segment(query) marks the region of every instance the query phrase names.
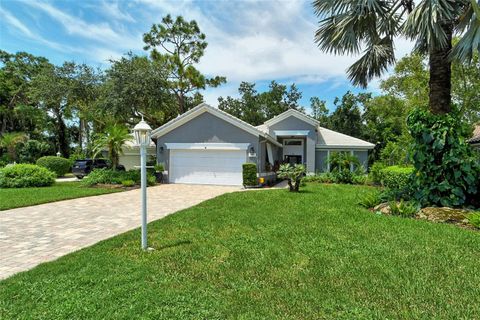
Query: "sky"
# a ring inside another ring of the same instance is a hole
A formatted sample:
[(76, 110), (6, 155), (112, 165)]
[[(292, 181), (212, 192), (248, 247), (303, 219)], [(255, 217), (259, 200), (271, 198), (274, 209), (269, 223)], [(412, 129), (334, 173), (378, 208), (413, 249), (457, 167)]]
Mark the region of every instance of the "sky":
[[(319, 20), (314, 14), (311, 1), (277, 1), (269, 0), (259, 1), (235, 0), (231, 1), (209, 0), (201, 1), (119, 0), (115, 1), (99, 0), (68, 1), (20, 0), (0, 0), (0, 48), (8, 52), (24, 51), (48, 58), (53, 64), (61, 64), (65, 61), (74, 61), (105, 69), (109, 66), (109, 59), (117, 59), (129, 51), (141, 55), (148, 54), (143, 49), (142, 35), (150, 30), (152, 24), (161, 22), (162, 17), (169, 13), (173, 16), (181, 15), (187, 20), (196, 20), (202, 32), (206, 34), (208, 46), (198, 66), (199, 70), (209, 76), (221, 75), (227, 77), (227, 84), (202, 92), (207, 103), (217, 106), (219, 96), (238, 96), (238, 87), (241, 81), (255, 82), (259, 91), (264, 91), (272, 80), (288, 85), (294, 82), (303, 94), (300, 104), (308, 109), (310, 97), (317, 96), (327, 101), (327, 106), (332, 110), (335, 97), (340, 97), (348, 90), (355, 92), (364, 91), (349, 84), (345, 71), (356, 59), (351, 56), (336, 56), (322, 52), (315, 46), (314, 35)], [(408, 41), (399, 39), (396, 52), (397, 59), (409, 52), (412, 46)], [(378, 94), (379, 79), (374, 79), (367, 90)]]

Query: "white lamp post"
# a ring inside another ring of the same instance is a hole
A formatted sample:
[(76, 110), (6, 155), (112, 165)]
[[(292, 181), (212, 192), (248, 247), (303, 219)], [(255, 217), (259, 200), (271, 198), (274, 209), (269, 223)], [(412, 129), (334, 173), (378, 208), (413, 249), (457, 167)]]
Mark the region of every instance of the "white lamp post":
[(147, 250), (147, 209), (146, 188), (147, 184), (146, 169), (146, 148), (150, 143), (150, 137), (151, 127), (144, 121), (142, 115), (142, 119), (133, 129), (136, 142), (140, 147), (141, 165), (141, 187), (142, 216), (141, 242), (142, 249)]

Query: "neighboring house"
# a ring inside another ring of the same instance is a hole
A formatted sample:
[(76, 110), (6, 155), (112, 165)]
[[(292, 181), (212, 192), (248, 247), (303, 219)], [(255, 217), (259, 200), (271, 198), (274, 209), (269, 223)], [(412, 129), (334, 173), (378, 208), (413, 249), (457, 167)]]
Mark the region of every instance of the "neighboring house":
[(469, 139), (468, 142), (469, 143), (475, 148), (479, 150), (480, 150), (480, 124), (477, 124), (475, 127), (472, 138)]
[(298, 111), (291, 109), (269, 120), (262, 125), (255, 127), (225, 112), (205, 104), (201, 104), (152, 131), (152, 139), (157, 141), (157, 163), (164, 163), (168, 181), (174, 183), (242, 185), (242, 164), (247, 162), (256, 163), (259, 177), (270, 177), (275, 175), (270, 170), (283, 162), (306, 164), (307, 173), (329, 171), (328, 157), (333, 152), (344, 151), (349, 152), (358, 157), (363, 166), (367, 167), (368, 150), (373, 149), (374, 145), (365, 141), (320, 127), (318, 121)]
[[(138, 169), (140, 165), (140, 151), (139, 146), (135, 144), (133, 136), (132, 135), (132, 140), (125, 143), (122, 148), (123, 153), (119, 155), (119, 164), (124, 165), (127, 170)], [(156, 147), (154, 142), (152, 141), (150, 145), (147, 148), (147, 158), (156, 158)]]

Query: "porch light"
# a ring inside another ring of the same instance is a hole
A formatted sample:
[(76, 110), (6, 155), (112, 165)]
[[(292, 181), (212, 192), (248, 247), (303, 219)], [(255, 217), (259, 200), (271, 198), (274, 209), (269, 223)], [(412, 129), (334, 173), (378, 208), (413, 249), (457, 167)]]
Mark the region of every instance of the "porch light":
[(146, 187), (147, 183), (146, 170), (146, 148), (150, 143), (150, 134), (152, 130), (150, 126), (145, 122), (142, 115), (142, 119), (133, 129), (136, 142), (140, 147), (141, 169), (141, 197), (142, 209), (141, 213), (142, 215), (141, 222), (142, 220), (141, 235), (141, 246), (144, 251), (148, 248), (147, 243), (147, 208)]

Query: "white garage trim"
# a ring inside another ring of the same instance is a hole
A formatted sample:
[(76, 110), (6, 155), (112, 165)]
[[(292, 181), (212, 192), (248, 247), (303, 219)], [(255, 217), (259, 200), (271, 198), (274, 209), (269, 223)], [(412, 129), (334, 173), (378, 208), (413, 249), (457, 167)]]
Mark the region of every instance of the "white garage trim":
[(248, 143), (165, 143), (167, 149), (174, 150), (179, 150), (177, 149), (184, 150), (247, 150), (250, 144)]

